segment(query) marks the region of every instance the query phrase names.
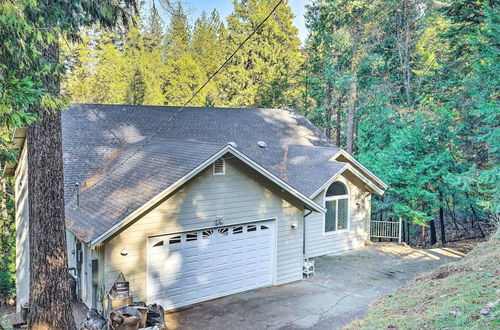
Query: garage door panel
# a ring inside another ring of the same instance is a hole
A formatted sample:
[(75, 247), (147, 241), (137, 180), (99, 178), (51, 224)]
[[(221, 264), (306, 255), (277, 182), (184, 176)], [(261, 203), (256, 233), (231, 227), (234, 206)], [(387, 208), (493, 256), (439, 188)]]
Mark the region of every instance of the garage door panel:
[(236, 225), (218, 228), (152, 238), (148, 242), (148, 301), (162, 304), (168, 309), (179, 307), (223, 296), (272, 284), (273, 257), (275, 253), (274, 249), (275, 225), (273, 221), (267, 221), (259, 223)]

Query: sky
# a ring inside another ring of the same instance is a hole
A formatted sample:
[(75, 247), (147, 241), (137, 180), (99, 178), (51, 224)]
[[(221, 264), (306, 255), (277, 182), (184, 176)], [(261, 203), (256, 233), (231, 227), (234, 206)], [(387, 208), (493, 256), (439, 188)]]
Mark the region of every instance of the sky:
[[(219, 12), (220, 16), (224, 18), (230, 14), (232, 10), (232, 0), (182, 0), (182, 3), (185, 9), (189, 10), (189, 18), (192, 24), (198, 18), (202, 11), (209, 13), (215, 8)], [(305, 6), (308, 2), (308, 0), (288, 0), (289, 4), (295, 16), (294, 24), (299, 30), (299, 37), (303, 44), (307, 36), (307, 32), (304, 19), (305, 10)], [(151, 7), (153, 0), (146, 0), (144, 3), (143, 8), (147, 10)], [(168, 15), (165, 15), (165, 12), (160, 12), (166, 22), (169, 20)], [(155, 0), (156, 7), (160, 10), (159, 0)]]

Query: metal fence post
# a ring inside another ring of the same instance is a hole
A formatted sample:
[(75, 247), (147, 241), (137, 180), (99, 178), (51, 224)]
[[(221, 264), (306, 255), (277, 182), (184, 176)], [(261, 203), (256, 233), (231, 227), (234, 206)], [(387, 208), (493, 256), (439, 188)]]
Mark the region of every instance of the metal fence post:
[(399, 220), (399, 243), (401, 243), (402, 239), (402, 217), (400, 217)]

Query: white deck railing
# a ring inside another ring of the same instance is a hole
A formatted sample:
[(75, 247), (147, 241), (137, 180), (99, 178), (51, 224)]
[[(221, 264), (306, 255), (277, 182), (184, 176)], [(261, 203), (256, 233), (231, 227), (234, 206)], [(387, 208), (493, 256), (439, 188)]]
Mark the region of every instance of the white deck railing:
[(370, 226), (370, 236), (373, 238), (381, 238), (398, 239), (398, 242), (401, 243), (402, 233), (402, 220), (400, 217), (399, 221), (371, 221)]

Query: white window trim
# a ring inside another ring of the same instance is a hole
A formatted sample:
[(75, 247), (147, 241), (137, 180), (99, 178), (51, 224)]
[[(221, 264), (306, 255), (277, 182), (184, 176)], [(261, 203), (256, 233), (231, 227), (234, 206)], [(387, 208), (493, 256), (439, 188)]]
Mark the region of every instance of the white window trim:
[[(329, 236), (336, 235), (348, 232), (350, 229), (350, 200), (350, 193), (348, 184), (342, 180), (337, 180), (332, 182), (329, 186), (325, 188), (323, 196), (324, 204), (325, 209), (327, 202), (336, 201), (340, 199), (347, 199), (347, 228), (339, 230), (325, 231), (326, 214), (328, 211), (323, 214), (323, 225), (322, 230), (323, 236)], [(325, 197), (329, 187), (337, 181), (345, 185), (348, 194), (340, 195)], [(335, 225), (336, 229), (338, 225), (338, 201), (336, 204)]]
[[(225, 175), (226, 171), (225, 172), (226, 168), (225, 159), (221, 157), (221, 158), (218, 159), (214, 162), (212, 166), (213, 170), (213, 175)], [(222, 162), (223, 166), (222, 164), (223, 171), (220, 173), (216, 173), (215, 170), (215, 165), (217, 161), (220, 161), (218, 160), (222, 160)]]

